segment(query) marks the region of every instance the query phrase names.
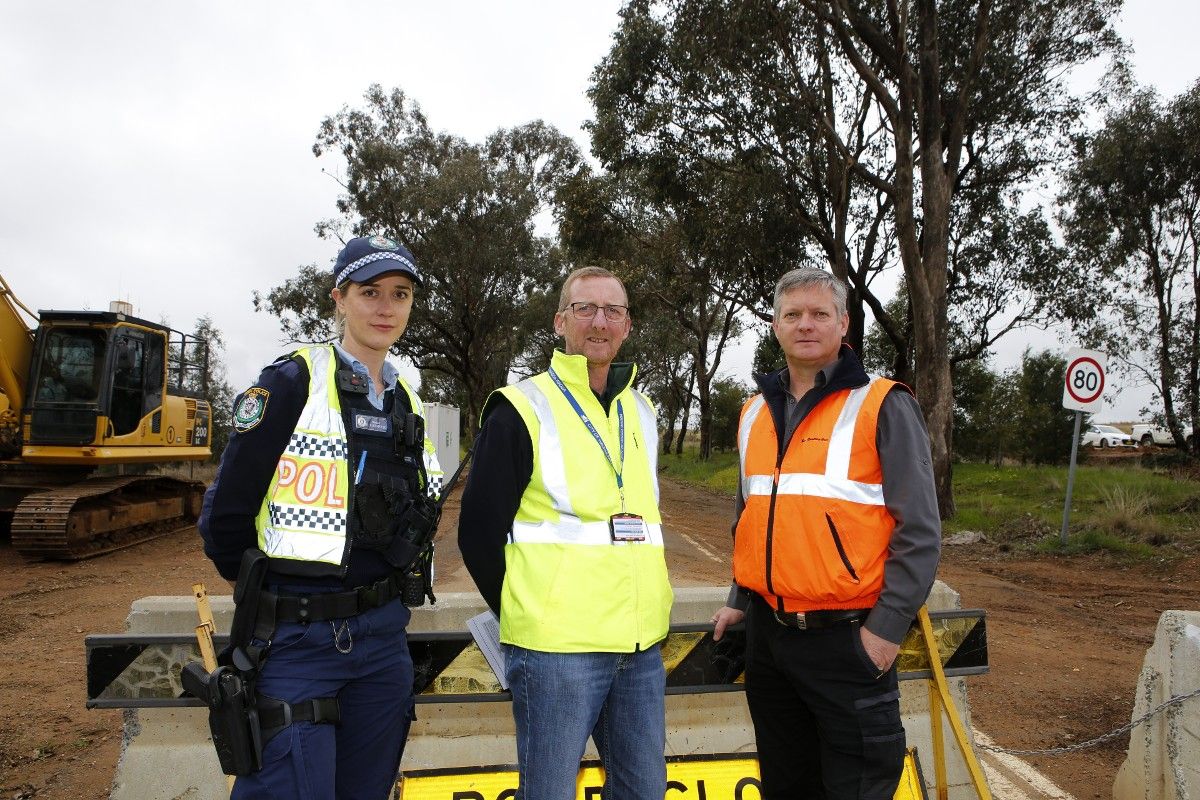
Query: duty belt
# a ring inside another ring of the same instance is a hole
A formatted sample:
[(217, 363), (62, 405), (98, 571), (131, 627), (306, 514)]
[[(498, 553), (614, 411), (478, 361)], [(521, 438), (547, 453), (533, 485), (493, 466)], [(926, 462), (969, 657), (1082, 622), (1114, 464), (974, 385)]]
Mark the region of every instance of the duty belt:
[(258, 621), (310, 623), (351, 617), (384, 605), (401, 596), (403, 577), (402, 573), (397, 572), (370, 585), (343, 592), (300, 594), (277, 594), (265, 590), (261, 592), (258, 605)]

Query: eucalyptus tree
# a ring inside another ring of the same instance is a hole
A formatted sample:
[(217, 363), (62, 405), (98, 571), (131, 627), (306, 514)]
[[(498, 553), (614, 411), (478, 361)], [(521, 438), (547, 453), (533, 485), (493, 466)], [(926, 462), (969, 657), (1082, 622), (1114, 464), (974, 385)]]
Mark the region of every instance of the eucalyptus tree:
[[(977, 274), (981, 260), (953, 252), (955, 242), (970, 242), (954, 223), (979, 219), (1034, 261), (1049, 252), (1044, 238), (1035, 244), (1036, 221), (1020, 222), (1017, 188), (1036, 178), (1054, 156), (1054, 145), (1076, 124), (1085, 106), (1068, 92), (1064, 79), (1072, 67), (1120, 48), (1109, 23), (1121, 0), (698, 0), (633, 0), (624, 7), (613, 48), (597, 68), (590, 92), (597, 111), (592, 147), (607, 169), (646, 167), (686, 174), (734, 170), (761, 178), (771, 207), (790, 216), (792, 234), (813, 246), (797, 256), (822, 262), (852, 286), (853, 344), (861, 344), (866, 306), (899, 352), (912, 348), (914, 385), (929, 427), (941, 512), (948, 517), (954, 510), (950, 479), (952, 430), (951, 330), (957, 324), (966, 340), (982, 342), (992, 324), (1005, 325), (995, 307), (1016, 296), (1037, 297), (1049, 270), (1008, 270), (1005, 259), (982, 259), (994, 275)], [(903, 271), (911, 313), (911, 332), (889, 315), (874, 283), (881, 270), (898, 263)], [(769, 268), (756, 276), (761, 308), (776, 277), (795, 262), (757, 258), (746, 262)], [(1016, 314), (1026, 323), (1054, 316), (1046, 305)], [(958, 322), (950, 311), (955, 295), (985, 299), (974, 307), (958, 302)]]
[[(549, 324), (524, 313), (533, 298), (554, 292), (563, 267), (552, 240), (537, 234), (534, 221), (553, 204), (556, 187), (582, 166), (581, 156), (572, 141), (541, 121), (496, 131), (480, 144), (432, 129), (418, 105), (397, 88), (387, 93), (376, 84), (366, 92), (362, 108), (345, 107), (322, 121), (313, 149), (315, 156), (338, 155), (344, 162), (343, 194), (337, 199), (337, 217), (317, 224), (318, 234), (329, 238), (382, 232), (410, 246), (421, 268), (422, 282), (407, 333), (394, 347), (439, 385), (441, 392), (461, 399), (471, 430), (475, 430), (483, 403), (494, 388), (506, 383), (510, 368), (527, 346), (534, 328)], [(257, 306), (281, 317), (289, 339), (329, 339), (329, 304), (323, 271), (311, 264), (300, 268), (298, 276), (254, 299)]]
[(1090, 286), (1098, 310), (1088, 336), (1131, 374), (1152, 386), (1161, 400), (1165, 422), (1182, 451), (1187, 440), (1183, 423), (1200, 423), (1200, 147), (1195, 132), (1200, 126), (1200, 84), (1199, 80), (1177, 98), (1165, 103), (1149, 90), (1135, 93), (1124, 107), (1110, 114), (1100, 131), (1078, 140), (1075, 156), (1066, 175), (1061, 218), (1081, 282)]
[(668, 333), (665, 342), (685, 344), (686, 361), (669, 350), (659, 360), (669, 376), (663, 395), (671, 412), (682, 411), (681, 435), (685, 426), (693, 396), (699, 411), (699, 457), (707, 459), (711, 451), (712, 390), (728, 345), (741, 333), (740, 313), (747, 282), (756, 270), (747, 261), (760, 256), (753, 244), (771, 222), (769, 213), (757, 213), (761, 197), (741, 183), (715, 173), (684, 174), (629, 168), (575, 179), (560, 194), (560, 229), (565, 247), (582, 259), (600, 259), (622, 264), (632, 293), (641, 309), (671, 323), (682, 340)]

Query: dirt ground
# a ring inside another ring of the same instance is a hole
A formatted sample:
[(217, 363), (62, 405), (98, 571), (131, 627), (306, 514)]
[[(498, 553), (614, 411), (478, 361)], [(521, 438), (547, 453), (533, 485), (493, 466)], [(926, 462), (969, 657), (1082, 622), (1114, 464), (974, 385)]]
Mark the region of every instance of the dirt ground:
[[(1058, 747), (1090, 739), (1128, 722), (1138, 673), (1161, 611), (1176, 608), (1200, 609), (1200, 556), (1132, 566), (1100, 556), (1028, 559), (985, 544), (946, 548), (940, 577), (961, 593), (964, 606), (987, 610), (991, 672), (967, 683), (975, 724), (999, 745), (1016, 748)], [(0, 781), (0, 800), (94, 800), (107, 797), (120, 749), (122, 712), (85, 709), (84, 634), (121, 632), (131, 601), (145, 595), (189, 595), (193, 581), (204, 581), (215, 595), (228, 590), (204, 557), (194, 528), (149, 543), (81, 563), (26, 562), (4, 541), (0, 543)], [(728, 581), (730, 499), (664, 481), (663, 506), (672, 581), (679, 586)], [(1113, 777), (1124, 756), (1127, 736), (1106, 746), (1031, 762), (1079, 799), (1110, 797)], [(437, 574), (440, 591), (472, 590), (453, 543), (457, 511), (452, 498), (444, 522)]]

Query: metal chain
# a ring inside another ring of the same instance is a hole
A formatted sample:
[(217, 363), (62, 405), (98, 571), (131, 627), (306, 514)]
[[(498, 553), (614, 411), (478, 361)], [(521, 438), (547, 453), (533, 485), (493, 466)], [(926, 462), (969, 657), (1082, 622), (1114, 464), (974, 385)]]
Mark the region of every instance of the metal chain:
[(986, 745), (975, 743), (976, 747), (982, 750), (1020, 756), (1040, 756), (1059, 755), (1096, 746), (1116, 738), (1128, 732), (1171, 706), (1178, 705), (1191, 698), (1200, 696), (1200, 688), (1189, 693), (1168, 699), (1140, 717), (1121, 727), (1093, 739), (1069, 746), (1043, 749), (1009, 749), (991, 745)]

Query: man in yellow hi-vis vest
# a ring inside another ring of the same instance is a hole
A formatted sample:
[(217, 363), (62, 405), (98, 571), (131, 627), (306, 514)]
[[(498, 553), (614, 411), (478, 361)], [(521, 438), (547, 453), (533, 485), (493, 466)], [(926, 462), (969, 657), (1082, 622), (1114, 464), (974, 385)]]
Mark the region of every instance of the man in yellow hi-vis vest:
[(516, 728), (519, 771), (518, 800), (574, 800), (576, 776), (589, 734), (593, 737), (605, 767), (606, 800), (662, 798), (666, 790), (664, 701), (665, 677), (659, 646), (667, 633), (673, 596), (666, 570), (658, 502), (656, 413), (651, 403), (632, 387), (636, 366), (613, 361), (632, 327), (624, 284), (607, 270), (587, 266), (571, 273), (563, 284), (553, 328), (565, 342), (546, 372), (494, 392), (486, 403), (472, 468), (462, 501), (458, 539), (463, 559), (487, 603), (499, 617)]

